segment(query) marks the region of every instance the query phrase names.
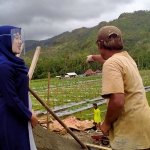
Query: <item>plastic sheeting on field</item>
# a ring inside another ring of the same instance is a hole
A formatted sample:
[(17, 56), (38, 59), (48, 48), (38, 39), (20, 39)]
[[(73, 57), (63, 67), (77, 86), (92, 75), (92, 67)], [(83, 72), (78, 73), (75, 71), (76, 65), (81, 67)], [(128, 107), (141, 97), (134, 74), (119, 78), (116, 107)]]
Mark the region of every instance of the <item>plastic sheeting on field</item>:
[[(71, 117), (73, 116), (66, 118), (62, 120), (68, 128), (74, 129), (76, 130), (83, 131), (89, 129), (91, 129), (93, 126), (93, 121), (85, 120), (84, 121), (80, 120), (75, 117)], [(49, 130), (55, 132), (61, 132), (64, 128), (57, 120), (53, 121), (51, 119), (51, 122), (49, 124)]]

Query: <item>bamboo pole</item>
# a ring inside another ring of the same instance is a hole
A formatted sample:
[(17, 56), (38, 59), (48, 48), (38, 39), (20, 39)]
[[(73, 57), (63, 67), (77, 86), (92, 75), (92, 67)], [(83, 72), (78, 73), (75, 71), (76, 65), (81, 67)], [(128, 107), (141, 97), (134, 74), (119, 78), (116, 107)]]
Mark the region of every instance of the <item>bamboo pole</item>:
[(86, 146), (88, 147), (95, 148), (101, 150), (113, 150), (110, 148), (98, 145), (90, 144), (87, 143)]
[(28, 73), (29, 77), (29, 80), (33, 79), (32, 78), (33, 73), (38, 59), (40, 52), (41, 48), (39, 45), (36, 49), (34, 56), (32, 60), (32, 62)]
[[(49, 99), (50, 85), (50, 72), (48, 72), (48, 86), (47, 90), (48, 88), (47, 93), (47, 104), (49, 107)], [(49, 118), (48, 115), (49, 117), (49, 112), (47, 110), (47, 130), (49, 130)]]
[(59, 117), (46, 105), (34, 91), (29, 87), (29, 92), (41, 103), (52, 116), (62, 125), (73, 138), (81, 145), (83, 149), (87, 149), (87, 146), (83, 144), (73, 132), (62, 122), (64, 121), (61, 121)]
[[(29, 87), (29, 92), (40, 102), (53, 117), (61, 124), (74, 139), (82, 146), (82, 148), (86, 149), (87, 147), (76, 137), (73, 133), (60, 119), (50, 108), (46, 105), (34, 91)], [(28, 73), (29, 74), (29, 78), (31, 81), (33, 73), (38, 59), (40, 52), (41, 48), (39, 45), (36, 49), (31, 65)]]

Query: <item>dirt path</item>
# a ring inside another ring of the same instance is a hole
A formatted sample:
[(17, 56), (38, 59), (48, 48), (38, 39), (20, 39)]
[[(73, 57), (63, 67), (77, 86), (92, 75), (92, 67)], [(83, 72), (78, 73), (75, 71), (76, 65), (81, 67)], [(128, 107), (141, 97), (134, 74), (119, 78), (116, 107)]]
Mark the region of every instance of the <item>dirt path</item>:
[(33, 131), (35, 142), (37, 149), (38, 150), (83, 150), (83, 149), (77, 141), (72, 138), (68, 135), (64, 136), (64, 137), (58, 134), (54, 133), (51, 132), (39, 125), (37, 125), (37, 126)]
[[(33, 131), (35, 142), (37, 149), (38, 150), (84, 150), (78, 142), (68, 133), (67, 133), (63, 135), (59, 135), (61, 134), (54, 133), (44, 128), (42, 127), (44, 126), (37, 125), (37, 126)], [(86, 144), (87, 143), (91, 144), (95, 144), (94, 141), (95, 141), (91, 136), (95, 135), (100, 135), (103, 133), (99, 132), (95, 132), (92, 128), (91, 130), (83, 131), (79, 131), (75, 130), (71, 131), (82, 141), (82, 143)], [(97, 145), (102, 145), (101, 143)], [(86, 148), (85, 150), (87, 150)]]

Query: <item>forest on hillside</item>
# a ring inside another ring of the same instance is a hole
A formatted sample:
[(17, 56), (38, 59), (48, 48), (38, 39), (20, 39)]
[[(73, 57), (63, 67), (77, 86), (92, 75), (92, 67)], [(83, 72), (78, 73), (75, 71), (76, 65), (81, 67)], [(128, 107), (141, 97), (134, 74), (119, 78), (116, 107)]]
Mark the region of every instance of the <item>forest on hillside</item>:
[(87, 69), (91, 69), (94, 71), (102, 69), (102, 65), (98, 63), (94, 63), (88, 64), (86, 62), (86, 56), (92, 54), (98, 54), (97, 46), (95, 43), (97, 36), (98, 31), (102, 26), (109, 25), (114, 25), (121, 29), (122, 33), (122, 37), (124, 42), (124, 50), (128, 51), (129, 53), (137, 63), (139, 69), (150, 69), (150, 19), (149, 21), (150, 15), (150, 11), (136, 11), (132, 13), (125, 13), (121, 14), (118, 18), (109, 22), (104, 21), (100, 23), (94, 27), (90, 28), (83, 27), (78, 29), (76, 29), (71, 32), (65, 32), (52, 38), (41, 41), (26, 41), (26, 49), (29, 49), (25, 56), (21, 56), (25, 61), (28, 67), (30, 66), (34, 53), (36, 46), (41, 46), (41, 53), (32, 79), (39, 79), (47, 77), (47, 72), (51, 72), (51, 77), (56, 77), (54, 76), (60, 75), (64, 76), (68, 72), (75, 72), (78, 74), (83, 74)]

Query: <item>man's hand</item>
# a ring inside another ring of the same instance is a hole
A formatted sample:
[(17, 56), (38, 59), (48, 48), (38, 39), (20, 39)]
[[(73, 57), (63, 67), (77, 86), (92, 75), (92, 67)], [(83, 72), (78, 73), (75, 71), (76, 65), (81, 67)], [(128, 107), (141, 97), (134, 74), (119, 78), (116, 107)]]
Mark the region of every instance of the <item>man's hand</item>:
[(111, 130), (112, 125), (114, 122), (115, 121), (116, 121), (121, 114), (123, 110), (125, 101), (124, 94), (125, 93), (116, 93), (114, 94), (110, 94), (109, 99), (110, 99), (108, 105), (107, 111), (106, 114), (105, 119), (101, 126), (101, 129), (104, 135), (108, 135), (110, 128)]
[(87, 58), (86, 62), (89, 63), (94, 62), (98, 62), (102, 64), (105, 62), (105, 61), (100, 54), (96, 55), (88, 55)]
[(30, 121), (33, 129), (34, 127), (35, 129), (35, 127), (38, 123), (38, 119), (36, 115), (32, 109), (32, 115), (30, 119)]
[(87, 58), (86, 62), (89, 63), (94, 62), (93, 58), (92, 60), (92, 55), (88, 55)]
[(101, 126), (101, 130), (104, 135), (107, 136), (109, 135), (109, 130), (111, 129), (111, 125), (109, 124), (104, 123), (106, 122), (102, 122)]

